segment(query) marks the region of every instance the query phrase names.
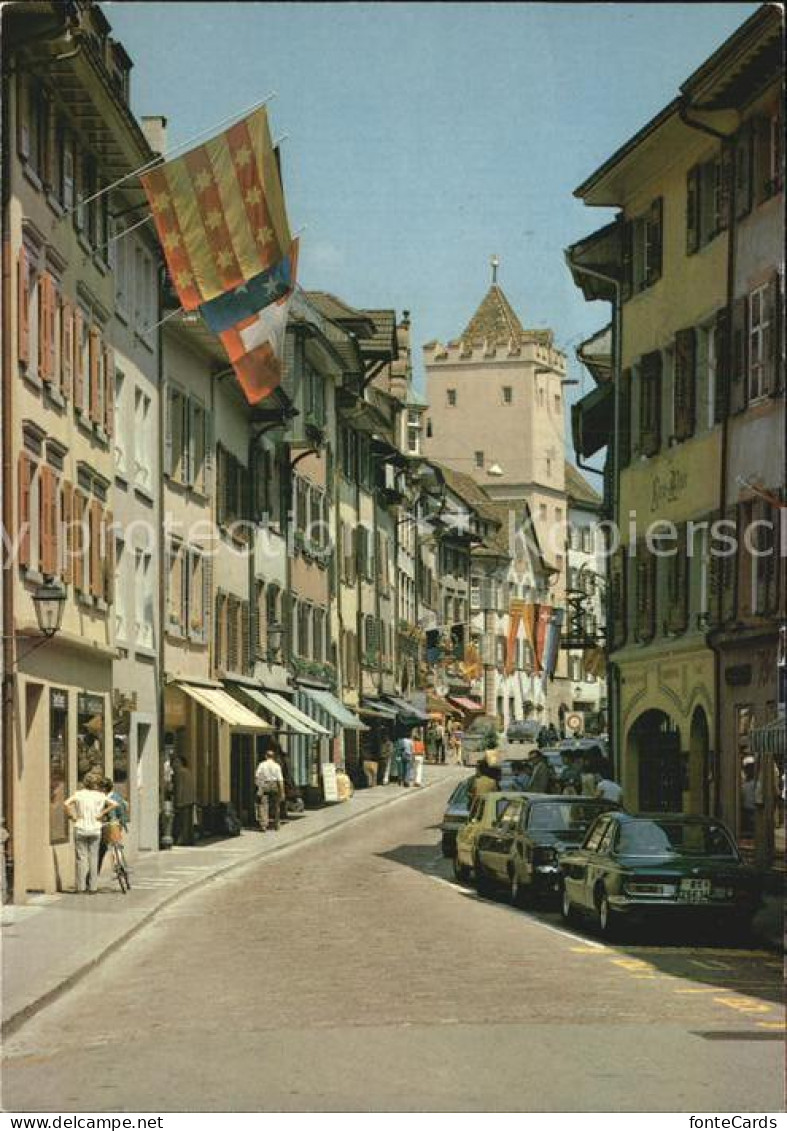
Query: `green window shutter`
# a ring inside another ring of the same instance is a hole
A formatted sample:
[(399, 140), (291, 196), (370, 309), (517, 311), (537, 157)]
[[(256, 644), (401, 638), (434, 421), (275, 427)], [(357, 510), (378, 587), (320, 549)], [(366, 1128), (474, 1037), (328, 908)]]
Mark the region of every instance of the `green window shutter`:
[(652, 351), (642, 357), (640, 372), (640, 405), (641, 447), (645, 455), (650, 456), (657, 454), (661, 446), (661, 400), (662, 378), (662, 357), (660, 351)]
[(646, 222), (646, 236), (647, 284), (651, 285), (661, 278), (662, 272), (663, 248), (663, 198), (659, 197), (652, 202)]
[(675, 346), (674, 394), (675, 400), (675, 432), (678, 440), (685, 440), (694, 434), (696, 423), (696, 334), (693, 328), (679, 330), (676, 335)]
[(735, 148), (733, 143), (726, 142), (722, 145), (720, 177), (719, 231), (728, 230), (730, 224), (733, 186), (735, 165)]
[(631, 298), (633, 291), (633, 250), (634, 226), (632, 221), (626, 221), (623, 226), (622, 241), (622, 267), (621, 300), (624, 302)]
[(781, 302), (780, 274), (776, 270), (769, 281), (765, 296), (765, 320), (767, 324), (765, 332), (763, 391), (770, 395), (780, 390), (783, 384), (783, 367), (781, 363), (781, 340), (783, 332)]

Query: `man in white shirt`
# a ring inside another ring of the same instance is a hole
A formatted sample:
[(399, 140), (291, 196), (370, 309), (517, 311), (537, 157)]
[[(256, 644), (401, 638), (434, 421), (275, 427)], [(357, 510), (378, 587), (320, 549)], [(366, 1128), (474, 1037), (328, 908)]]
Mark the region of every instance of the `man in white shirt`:
[(618, 803), (622, 802), (623, 794), (622, 788), (618, 783), (606, 778), (601, 778), (596, 788), (596, 797), (613, 802)]
[(266, 831), (271, 820), (274, 830), (278, 830), (280, 817), (280, 801), (284, 794), (284, 783), (282, 770), (274, 755), (274, 751), (272, 747), (267, 748), (264, 759), (258, 765), (255, 776), (259, 803), (258, 812), (258, 819), (262, 831)]
[(103, 791), (103, 778), (87, 774), (81, 788), (65, 801), (64, 807), (69, 819), (73, 821), (75, 830), (76, 880), (77, 891), (94, 894), (98, 891), (99, 849), (102, 832), (102, 822), (105, 815), (115, 808), (115, 802), (109, 800)]

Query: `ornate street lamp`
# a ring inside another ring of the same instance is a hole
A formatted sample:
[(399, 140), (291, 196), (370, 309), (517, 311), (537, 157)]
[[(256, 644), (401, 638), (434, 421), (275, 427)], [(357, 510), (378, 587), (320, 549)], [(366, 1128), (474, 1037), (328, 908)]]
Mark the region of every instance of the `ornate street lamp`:
[(32, 597), (39, 630), (46, 639), (54, 637), (61, 629), (66, 598), (65, 588), (53, 582), (48, 582), (36, 589)]

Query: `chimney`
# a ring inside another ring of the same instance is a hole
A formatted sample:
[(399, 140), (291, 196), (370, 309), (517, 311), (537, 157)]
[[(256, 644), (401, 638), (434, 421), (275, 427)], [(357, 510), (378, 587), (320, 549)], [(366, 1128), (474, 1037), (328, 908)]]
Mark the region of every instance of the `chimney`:
[(165, 155), (167, 147), (167, 118), (160, 115), (149, 115), (141, 117), (141, 128), (152, 150), (159, 155)]

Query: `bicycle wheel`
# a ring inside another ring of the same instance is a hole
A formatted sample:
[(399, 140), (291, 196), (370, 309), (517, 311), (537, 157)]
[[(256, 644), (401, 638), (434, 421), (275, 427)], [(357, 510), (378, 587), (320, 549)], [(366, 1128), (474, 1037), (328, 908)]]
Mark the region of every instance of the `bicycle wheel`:
[(113, 845), (113, 858), (115, 874), (121, 891), (125, 895), (130, 888), (130, 884), (128, 872), (125, 863), (124, 855), (121, 846), (117, 845)]

